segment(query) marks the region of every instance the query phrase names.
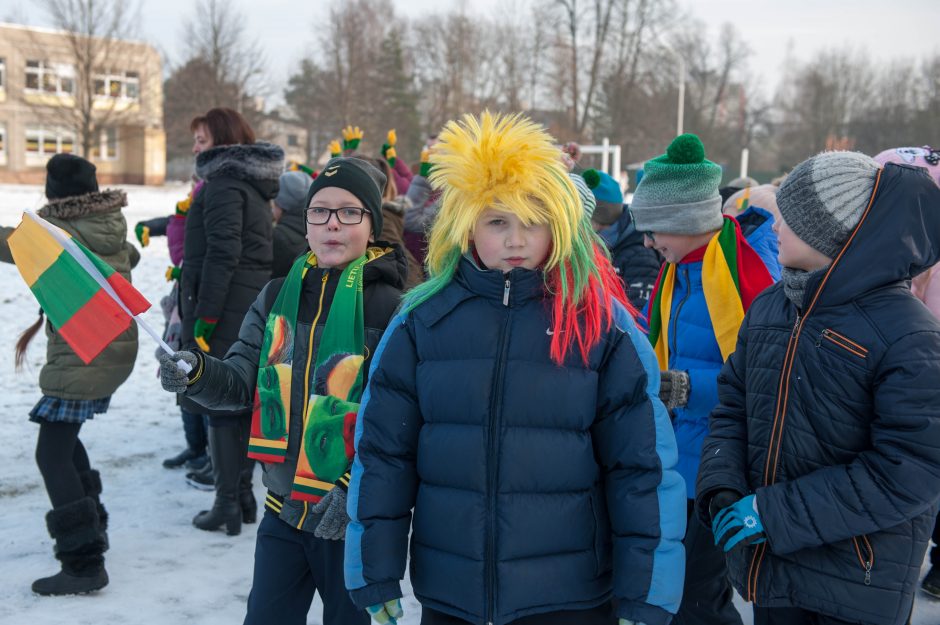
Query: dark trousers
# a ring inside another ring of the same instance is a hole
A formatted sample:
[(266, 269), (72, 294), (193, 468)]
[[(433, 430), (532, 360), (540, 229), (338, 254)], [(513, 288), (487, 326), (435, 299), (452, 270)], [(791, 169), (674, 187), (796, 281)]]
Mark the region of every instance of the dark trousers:
[(266, 509), (257, 533), (252, 588), (249, 595), (244, 625), (264, 625), (274, 623), (281, 625), (305, 625), (315, 591), (319, 593), (324, 605), (323, 625), (369, 625), (370, 619), (366, 612), (355, 607), (346, 591), (344, 579), (344, 541), (324, 540), (290, 526)]
[(79, 473), (89, 471), (90, 465), (86, 450), (78, 437), (81, 423), (51, 422), (43, 421), (40, 425), (35, 457), (53, 508), (57, 508), (85, 497), (85, 491)]
[(727, 576), (727, 567), (723, 551), (714, 544), (714, 538), (710, 528), (705, 527), (692, 511), (692, 501), (689, 499), (687, 532), (684, 541), (686, 552), (686, 567), (682, 601), (678, 613), (672, 622), (676, 625), (742, 625), (742, 618), (732, 603), (733, 591)]
[(208, 441), (207, 430), (207, 417), (202, 414), (190, 412), (181, 408), (181, 416), (186, 443), (188, 448), (200, 456), (206, 454)]
[[(600, 606), (586, 610), (575, 610), (559, 611), (528, 616), (512, 621), (510, 625), (615, 625), (618, 621), (613, 611), (612, 606), (609, 602)], [(468, 625), (468, 621), (424, 607), (422, 609), (421, 625)]]

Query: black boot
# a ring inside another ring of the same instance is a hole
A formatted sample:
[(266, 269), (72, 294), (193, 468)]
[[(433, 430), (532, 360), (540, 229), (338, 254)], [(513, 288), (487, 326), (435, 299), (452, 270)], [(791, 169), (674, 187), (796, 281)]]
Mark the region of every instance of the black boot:
[(108, 525), (108, 514), (100, 500), (102, 489), (100, 474), (97, 470), (91, 469), (91, 470), (79, 472), (85, 495), (95, 501), (97, 510), (100, 530), (100, 536), (103, 542), (105, 552), (109, 549), (109, 541), (107, 533)]
[(255, 460), (248, 457), (247, 451), (250, 434), (250, 418), (244, 418), (240, 424), (240, 443), (242, 447), (241, 457), (242, 461), (239, 482), (239, 502), (242, 512), (242, 522), (248, 524), (256, 523), (257, 518), (257, 503), (254, 497), (252, 483)]
[(210, 491), (215, 490), (215, 482), (213, 465), (211, 459), (206, 461), (202, 468), (191, 471), (186, 474), (186, 482), (191, 486), (200, 490), (205, 490)]
[(209, 531), (219, 530), (224, 524), (228, 535), (237, 535), (241, 532), (242, 512), (238, 498), (238, 493), (242, 460), (239, 430), (238, 426), (209, 426), (210, 448), (215, 479), (216, 497), (211, 510), (201, 512), (193, 519), (193, 523), (197, 528)]
[(933, 566), (921, 582), (921, 587), (924, 592), (935, 598), (940, 599), (940, 567), (936, 566)]
[(32, 585), (32, 591), (40, 595), (53, 596), (89, 593), (105, 587), (109, 581), (104, 566), (104, 546), (101, 536), (96, 502), (91, 498), (85, 497), (79, 500), (51, 510), (46, 517), (47, 524), (50, 534), (55, 540), (55, 556), (61, 563), (61, 571), (53, 576), (36, 580)]
[(174, 456), (166, 459), (161, 463), (164, 468), (173, 469), (180, 468), (189, 461), (194, 460), (203, 455), (188, 447)]

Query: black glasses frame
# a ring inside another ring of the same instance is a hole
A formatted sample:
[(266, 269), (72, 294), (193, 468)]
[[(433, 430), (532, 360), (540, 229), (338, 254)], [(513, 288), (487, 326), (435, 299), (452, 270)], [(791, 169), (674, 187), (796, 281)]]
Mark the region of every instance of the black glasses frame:
[[(357, 225), (363, 222), (364, 215), (369, 214), (371, 215), (371, 211), (363, 208), (355, 207), (325, 208), (327, 207), (309, 207), (304, 210), (306, 223), (312, 225), (326, 225), (334, 215), (339, 223), (343, 225)], [(311, 221), (311, 211), (315, 210), (320, 211), (327, 211), (327, 218), (317, 221)], [(358, 219), (352, 220), (346, 220), (342, 215), (341, 211), (356, 211), (358, 214)]]

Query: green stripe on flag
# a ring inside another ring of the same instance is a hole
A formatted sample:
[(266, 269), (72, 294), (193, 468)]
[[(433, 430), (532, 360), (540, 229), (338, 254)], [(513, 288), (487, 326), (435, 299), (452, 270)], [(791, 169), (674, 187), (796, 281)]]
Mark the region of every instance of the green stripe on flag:
[(724, 219), (724, 225), (718, 237), (718, 242), (726, 263), (739, 296), (740, 298), (740, 285), (738, 273), (737, 248), (737, 235), (734, 222), (730, 219)]
[(73, 237), (72, 240), (101, 273), (104, 278), (107, 279), (115, 272), (114, 268), (103, 261), (96, 255), (89, 250), (79, 241)]
[(100, 288), (98, 284), (78, 263), (69, 253), (63, 252), (58, 258), (32, 285), (31, 289), (50, 321), (56, 328), (60, 328), (97, 293)]

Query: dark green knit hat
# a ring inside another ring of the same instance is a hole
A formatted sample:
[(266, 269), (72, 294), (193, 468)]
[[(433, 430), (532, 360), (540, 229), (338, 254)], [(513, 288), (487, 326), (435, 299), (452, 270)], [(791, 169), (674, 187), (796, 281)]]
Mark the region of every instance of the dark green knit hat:
[(675, 138), (667, 149), (666, 153), (647, 162), (644, 167), (644, 175), (635, 192), (630, 207), (637, 230), (675, 234), (694, 235), (720, 229), (723, 224), (721, 197), (718, 190), (722, 174), (720, 166), (707, 160), (702, 142), (696, 135), (687, 133)]

